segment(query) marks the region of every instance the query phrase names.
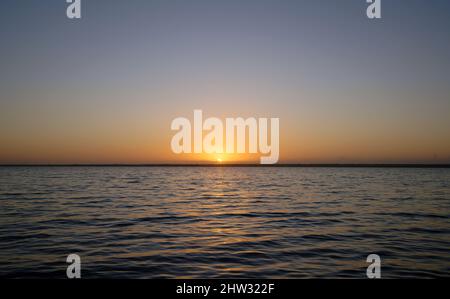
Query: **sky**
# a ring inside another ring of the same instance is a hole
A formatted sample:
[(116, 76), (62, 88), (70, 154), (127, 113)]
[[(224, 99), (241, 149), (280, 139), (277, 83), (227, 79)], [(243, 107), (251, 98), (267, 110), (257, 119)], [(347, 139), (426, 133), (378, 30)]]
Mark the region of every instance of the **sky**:
[[(193, 119), (193, 109), (201, 109), (206, 117), (278, 117), (280, 121), (280, 163), (450, 163), (450, 2), (445, 0), (382, 0), (382, 20), (369, 20), (366, 16), (366, 0), (136, 0), (125, 1), (103, 0), (82, 0), (82, 19), (69, 21), (65, 13), (67, 5), (64, 0), (1, 0), (0, 5), (0, 164), (19, 163), (169, 163), (216, 160), (217, 156), (171, 153), (170, 141), (174, 133), (170, 128), (172, 120), (178, 117)], [(224, 156), (224, 161), (253, 161), (250, 155)]]

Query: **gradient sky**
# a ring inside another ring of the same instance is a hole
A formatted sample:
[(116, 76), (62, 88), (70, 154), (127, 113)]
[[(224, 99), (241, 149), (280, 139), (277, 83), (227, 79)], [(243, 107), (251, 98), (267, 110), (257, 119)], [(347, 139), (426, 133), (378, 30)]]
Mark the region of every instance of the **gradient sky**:
[[(366, 0), (291, 0), (132, 0), (128, 1), (83, 0), (82, 20), (68, 20), (65, 15), (65, 0), (1, 0), (0, 8), (0, 163), (141, 163), (207, 160), (215, 157), (172, 154), (169, 143), (174, 133), (169, 129), (172, 119), (182, 116), (192, 119), (194, 109), (202, 109), (205, 117), (280, 117), (280, 162), (314, 163), (319, 162), (450, 162), (450, 0), (382, 0), (383, 20), (368, 20), (365, 14)], [(229, 161), (243, 157), (224, 157)]]

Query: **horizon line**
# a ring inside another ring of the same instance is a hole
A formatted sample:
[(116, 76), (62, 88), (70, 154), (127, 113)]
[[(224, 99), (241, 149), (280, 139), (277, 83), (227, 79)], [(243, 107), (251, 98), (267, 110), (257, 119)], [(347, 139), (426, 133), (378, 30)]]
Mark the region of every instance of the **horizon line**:
[(291, 163), (269, 164), (247, 163), (135, 163), (137, 164), (129, 163), (29, 163), (31, 164), (23, 163), (16, 163), (12, 164), (0, 164), (0, 167), (344, 167), (365, 168), (363, 167), (380, 168), (450, 168), (450, 164), (442, 163), (361, 163)]

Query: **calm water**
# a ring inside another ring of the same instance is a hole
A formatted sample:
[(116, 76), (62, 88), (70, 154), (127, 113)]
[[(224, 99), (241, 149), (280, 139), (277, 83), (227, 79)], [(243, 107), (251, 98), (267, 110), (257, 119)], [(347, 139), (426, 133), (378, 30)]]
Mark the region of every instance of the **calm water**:
[(237, 168), (91, 167), (22, 167), (16, 168), (0, 167), (0, 277), (48, 277), (65, 278), (67, 254), (78, 253), (82, 261), (82, 278), (275, 278), (346, 277), (365, 278), (367, 255), (375, 252), (382, 257), (382, 277), (450, 277), (450, 169), (342, 168)]

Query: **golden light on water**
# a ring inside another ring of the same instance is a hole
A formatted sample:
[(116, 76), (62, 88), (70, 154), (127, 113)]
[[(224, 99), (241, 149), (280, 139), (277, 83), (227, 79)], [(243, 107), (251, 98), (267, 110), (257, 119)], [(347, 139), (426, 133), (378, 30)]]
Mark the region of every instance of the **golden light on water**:
[(258, 163), (261, 155), (259, 154), (249, 154), (245, 153), (239, 154), (217, 153), (209, 154), (203, 153), (201, 154), (188, 154), (172, 155), (173, 159), (178, 159), (181, 163), (185, 162), (192, 163), (204, 163), (227, 164), (234, 164), (247, 163), (251, 164)]

